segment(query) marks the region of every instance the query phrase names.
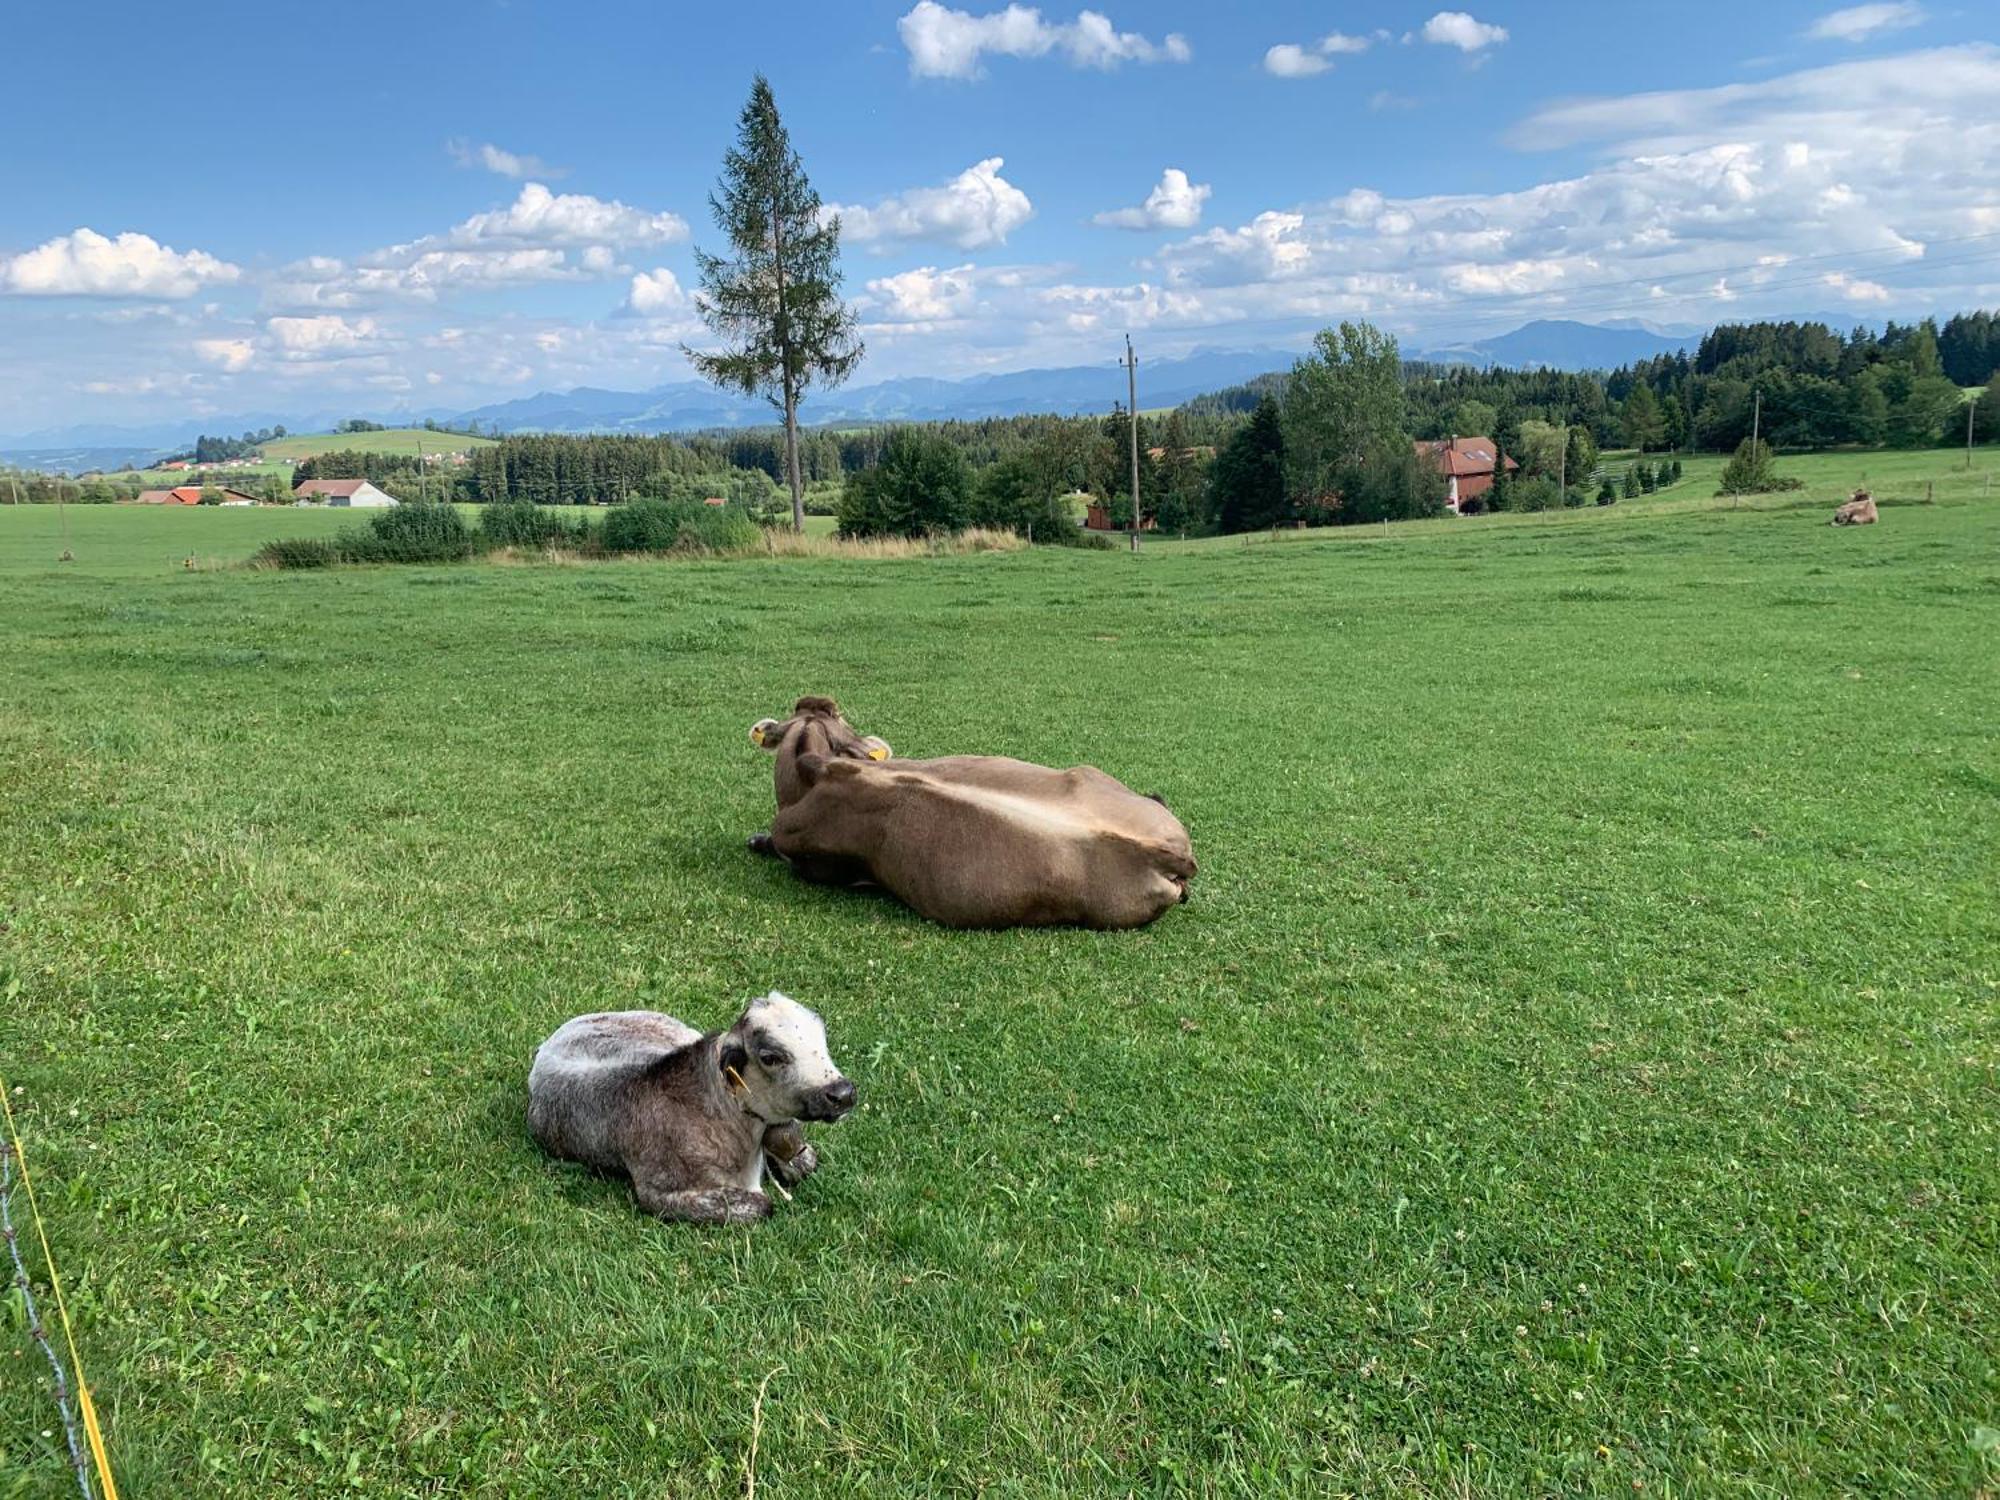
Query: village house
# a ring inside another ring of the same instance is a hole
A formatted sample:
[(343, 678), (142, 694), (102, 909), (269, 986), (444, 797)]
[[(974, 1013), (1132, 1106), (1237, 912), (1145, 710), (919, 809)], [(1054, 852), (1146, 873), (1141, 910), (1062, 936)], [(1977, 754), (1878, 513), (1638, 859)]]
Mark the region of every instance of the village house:
[(221, 504), (236, 506), (256, 505), (262, 503), (258, 497), (227, 487), (189, 485), (166, 489), (142, 490), (132, 503), (163, 505), (198, 505), (205, 490), (221, 494)]
[(297, 484), (293, 492), (295, 504), (321, 504), (334, 507), (377, 508), (395, 506), (401, 502), (365, 479), (310, 479)]
[[(1474, 513), (1486, 509), (1482, 498), (1492, 487), (1495, 478), (1497, 446), (1490, 437), (1462, 437), (1454, 436), (1444, 441), (1419, 440), (1414, 445), (1419, 457), (1433, 463), (1448, 480), (1446, 508), (1454, 514)], [(1512, 474), (1519, 466), (1512, 457), (1504, 459), (1505, 471)]]

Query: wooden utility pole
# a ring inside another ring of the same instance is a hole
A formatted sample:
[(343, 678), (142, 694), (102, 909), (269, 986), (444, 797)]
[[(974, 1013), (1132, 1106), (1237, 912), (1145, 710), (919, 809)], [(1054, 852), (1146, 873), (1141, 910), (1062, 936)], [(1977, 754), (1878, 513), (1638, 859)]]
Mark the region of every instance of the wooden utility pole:
[(1977, 401), (1967, 402), (1966, 451), (1965, 468), (1969, 472), (1972, 466), (1974, 423), (1974, 417), (1977, 407)]
[(1126, 364), (1128, 376), (1131, 494), (1132, 509), (1130, 537), (1131, 550), (1136, 553), (1140, 546), (1141, 515), (1140, 504), (1138, 446), (1138, 413), (1136, 403), (1136, 356), (1128, 333), (1126, 337)]

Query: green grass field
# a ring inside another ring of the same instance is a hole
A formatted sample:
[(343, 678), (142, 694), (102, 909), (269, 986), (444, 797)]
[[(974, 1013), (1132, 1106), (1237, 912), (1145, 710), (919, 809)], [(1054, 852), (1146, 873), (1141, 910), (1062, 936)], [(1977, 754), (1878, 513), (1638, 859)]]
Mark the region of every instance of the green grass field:
[(414, 428), (346, 433), (291, 435), (262, 444), (261, 452), (268, 459), (301, 459), (325, 452), (352, 451), (392, 454), (415, 455), (421, 447), (425, 455), (466, 451), (494, 445), (496, 440)]
[[(934, 559), (187, 572), (181, 563), (352, 521), (325, 512), (71, 510), (68, 566), (50, 509), (0, 510), (0, 1047), (126, 1494), (741, 1496), (754, 1432), (759, 1495), (1977, 1495), (2000, 1481), (2000, 503), (1984, 493), (1994, 454), (1966, 480), (1927, 454), (1937, 505), (1888, 504), (1876, 528), (1828, 528), (1850, 469), (1817, 460), (1813, 490), (1729, 507), (1693, 487), (1612, 508), (1174, 545)], [(830, 692), (906, 756), (974, 749), (1103, 766), (1182, 815), (1203, 865), (1190, 902), (1139, 933), (940, 931), (876, 897), (803, 886), (741, 846), (771, 815), (770, 765), (744, 731), (805, 691)], [(772, 985), (820, 1008), (863, 1108), (819, 1136), (825, 1169), (754, 1232), (706, 1232), (642, 1219), (624, 1187), (542, 1159), (523, 1130), (523, 1080), (535, 1045), (574, 1012), (647, 1005), (711, 1027)], [(0, 1356), (0, 1495), (61, 1494), (60, 1430), (16, 1313)]]

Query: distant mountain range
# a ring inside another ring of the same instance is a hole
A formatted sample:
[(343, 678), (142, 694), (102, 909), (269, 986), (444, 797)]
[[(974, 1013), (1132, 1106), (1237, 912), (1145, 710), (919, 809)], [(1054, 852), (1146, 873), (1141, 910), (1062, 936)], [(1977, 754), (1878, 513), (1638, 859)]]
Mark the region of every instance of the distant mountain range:
[[(905, 377), (815, 395), (808, 412), (814, 425), (853, 425), (904, 421), (969, 420), (1037, 413), (1084, 415), (1108, 412), (1124, 398), (1122, 368), (1109, 361), (1099, 365), (1028, 370), (961, 378)], [(487, 431), (664, 433), (770, 424), (776, 417), (769, 405), (690, 380), (635, 392), (581, 387), (458, 411), (442, 408), (376, 414), (387, 425), (415, 425), (429, 418), (454, 427), (474, 422)], [(1404, 351), (1413, 360), (1507, 368), (1606, 369), (1697, 347), (1706, 328), (1623, 319), (1601, 324), (1541, 319), (1499, 336)], [(127, 427), (85, 424), (0, 437), (0, 459), (26, 467), (73, 472), (141, 464), (188, 445), (201, 433), (229, 434), (282, 424), (296, 432), (326, 431), (353, 412), (295, 414), (250, 413)], [(1149, 409), (1166, 407), (1291, 366), (1293, 351), (1268, 348), (1251, 350), (1199, 350), (1180, 358), (1141, 362), (1140, 405)], [(1848, 315), (1819, 313), (1803, 316), (1845, 333), (1864, 321)]]

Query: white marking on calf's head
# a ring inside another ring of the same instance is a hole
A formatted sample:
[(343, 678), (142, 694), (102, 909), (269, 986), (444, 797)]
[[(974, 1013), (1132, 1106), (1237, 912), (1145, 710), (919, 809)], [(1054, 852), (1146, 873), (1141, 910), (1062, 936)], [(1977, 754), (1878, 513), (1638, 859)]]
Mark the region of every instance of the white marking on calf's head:
[(725, 1056), (743, 1055), (738, 1067), (751, 1108), (766, 1119), (826, 1118), (845, 1112), (853, 1100), (851, 1083), (845, 1104), (828, 1100), (828, 1091), (847, 1083), (830, 1056), (823, 1023), (815, 1012), (775, 990), (751, 1003), (729, 1031), (724, 1041)]

